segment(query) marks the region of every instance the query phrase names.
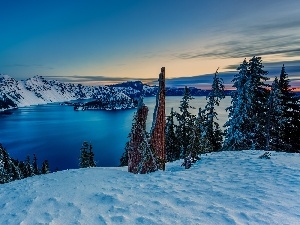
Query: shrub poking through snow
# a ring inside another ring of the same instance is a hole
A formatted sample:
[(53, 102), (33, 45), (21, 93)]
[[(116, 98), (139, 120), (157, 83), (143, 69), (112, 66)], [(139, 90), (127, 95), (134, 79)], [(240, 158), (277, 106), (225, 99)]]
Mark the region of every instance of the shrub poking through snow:
[(192, 164), (192, 160), (191, 153), (186, 157), (185, 156), (184, 161), (181, 166), (184, 166), (186, 168), (184, 169), (189, 169), (190, 168)]
[(270, 159), (271, 155), (271, 153), (270, 152), (266, 152), (260, 156), (258, 157), (261, 159)]

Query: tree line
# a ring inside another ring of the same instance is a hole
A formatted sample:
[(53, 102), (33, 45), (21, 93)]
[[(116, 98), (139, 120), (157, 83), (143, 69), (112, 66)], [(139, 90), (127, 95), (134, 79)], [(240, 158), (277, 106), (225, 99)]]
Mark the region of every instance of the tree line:
[[(225, 110), (229, 112), (227, 122), (223, 125), (224, 131), (222, 130), (218, 121), (218, 116), (216, 108), (224, 97), (225, 98), (223, 81), (218, 74), (218, 69), (214, 75), (211, 91), (206, 98), (207, 104), (203, 109), (200, 107), (198, 115), (193, 115), (189, 110), (193, 108), (189, 103), (193, 98), (190, 93), (190, 89), (185, 87), (184, 95), (180, 103), (179, 112), (175, 112), (172, 108), (170, 115), (167, 118), (165, 127), (166, 161), (170, 162), (180, 159), (185, 159), (184, 165), (200, 160), (201, 154), (215, 151), (228, 150), (245, 150), (249, 149), (270, 150), (290, 152), (300, 152), (300, 143), (299, 139), (300, 131), (300, 99), (293, 90), (290, 85), (290, 81), (283, 65), (279, 77), (275, 77), (271, 85), (266, 83), (269, 79), (267, 76), (268, 72), (264, 70), (261, 57), (254, 57), (248, 61), (245, 59), (237, 69), (238, 73), (234, 77), (232, 81), (235, 89), (231, 97), (231, 105)], [(126, 142), (125, 151), (120, 160), (120, 166), (125, 166), (128, 162), (128, 148), (129, 142)], [(154, 154), (149, 145), (143, 145), (147, 147), (146, 151), (142, 145), (140, 151), (146, 153), (145, 158), (149, 157)], [(134, 118), (131, 132), (128, 137), (130, 138), (138, 125), (138, 121)], [(149, 135), (144, 127), (145, 139), (145, 144)]]
[[(12, 158), (0, 142), (0, 184), (7, 183), (16, 180), (18, 180), (33, 176), (51, 173), (48, 160), (44, 160), (41, 165), (40, 169), (37, 162), (37, 158), (34, 153), (32, 161), (29, 154), (24, 161), (20, 161)], [(84, 141), (80, 150), (79, 163), (79, 168), (95, 167), (96, 163), (94, 160), (94, 154), (92, 149), (92, 145), (85, 141)], [(57, 167), (55, 171), (58, 171)]]
[(16, 180), (18, 180), (37, 175), (45, 174), (50, 173), (50, 170), (48, 160), (43, 161), (41, 168), (40, 169), (37, 162), (37, 158), (35, 154), (33, 154), (33, 160), (31, 161), (29, 154), (24, 161), (21, 161), (14, 159), (9, 156), (9, 154), (5, 148), (0, 143), (0, 184), (7, 183)]

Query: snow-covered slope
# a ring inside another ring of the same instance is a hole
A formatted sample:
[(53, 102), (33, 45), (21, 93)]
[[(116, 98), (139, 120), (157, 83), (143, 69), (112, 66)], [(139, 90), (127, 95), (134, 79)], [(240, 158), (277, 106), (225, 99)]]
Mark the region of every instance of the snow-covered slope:
[(136, 175), (126, 172), (126, 168), (96, 168), (62, 171), (46, 175), (33, 177), (0, 185), (0, 224), (121, 224), (206, 224), (281, 224), (300, 224), (300, 154), (282, 153), (272, 153), (271, 159), (258, 159), (264, 151), (241, 151), (239, 152), (221, 152), (208, 154), (188, 170), (182, 168), (179, 161), (167, 164), (167, 170), (145, 175)]

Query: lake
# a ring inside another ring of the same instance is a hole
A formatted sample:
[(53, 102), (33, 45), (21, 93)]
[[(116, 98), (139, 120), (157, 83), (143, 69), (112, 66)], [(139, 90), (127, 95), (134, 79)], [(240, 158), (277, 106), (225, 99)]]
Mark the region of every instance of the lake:
[[(91, 110), (85, 111), (74, 111), (72, 106), (62, 106), (57, 103), (41, 105), (20, 108), (13, 111), (13, 114), (9, 115), (0, 114), (0, 142), (7, 150), (12, 158), (24, 160), (26, 156), (36, 154), (40, 165), (44, 159), (49, 160), (50, 168), (53, 172), (57, 167), (60, 170), (78, 168), (78, 159), (83, 141), (87, 141), (92, 144), (97, 166), (118, 166), (130, 130), (135, 109), (116, 111)], [(231, 98), (227, 97), (221, 101), (220, 107), (218, 107), (219, 121), (220, 127), (227, 121), (227, 113), (224, 109), (230, 105)], [(155, 103), (155, 97), (146, 97), (143, 102), (149, 107), (147, 126), (148, 132), (151, 128)], [(166, 97), (166, 115), (169, 115), (172, 107), (177, 111), (182, 97), (174, 96)], [(191, 101), (190, 105), (197, 108), (190, 111), (196, 115), (199, 107), (203, 108), (206, 104), (205, 97), (196, 97)]]

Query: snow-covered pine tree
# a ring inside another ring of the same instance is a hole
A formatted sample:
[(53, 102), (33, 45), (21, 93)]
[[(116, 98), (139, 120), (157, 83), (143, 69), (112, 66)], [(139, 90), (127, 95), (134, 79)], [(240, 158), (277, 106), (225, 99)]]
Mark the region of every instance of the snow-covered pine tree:
[(88, 151), (89, 147), (89, 145), (87, 141), (84, 141), (80, 150), (79, 164), (80, 168), (85, 168), (89, 167), (89, 162), (90, 160)]
[(180, 158), (184, 158), (189, 155), (189, 147), (191, 139), (193, 135), (193, 128), (195, 120), (195, 116), (190, 113), (188, 109), (194, 108), (189, 105), (190, 100), (195, 99), (191, 96), (189, 88), (185, 87), (184, 95), (181, 101), (180, 100), (180, 105), (179, 110), (180, 108), (180, 113), (175, 113), (178, 123), (178, 125), (176, 131), (176, 136), (177, 136), (180, 143), (181, 151), (181, 153)]
[(157, 159), (154, 155), (154, 150), (151, 145), (149, 141), (150, 135), (148, 132), (144, 131), (140, 134), (142, 135), (142, 140), (138, 147), (138, 150), (141, 154), (141, 159), (138, 166), (138, 173), (141, 174), (145, 174), (153, 172), (158, 170), (157, 163)]
[(142, 96), (139, 100), (137, 112), (134, 116), (131, 131), (128, 136), (130, 140), (129, 141), (128, 146), (126, 146), (126, 150), (128, 150), (128, 172), (134, 173), (138, 173), (143, 174), (153, 172), (158, 170), (156, 159), (153, 149), (149, 142), (150, 134), (146, 130), (146, 121), (148, 113), (148, 107), (144, 105)]
[(46, 174), (50, 173), (50, 169), (48, 160), (44, 160), (46, 161), (43, 161), (41, 170), (41, 174)]
[(12, 158), (10, 158), (13, 164), (12, 168), (13, 174), (13, 180), (17, 180), (22, 179), (22, 176), (20, 168), (18, 167), (19, 163), (19, 161)]
[(24, 163), (24, 169), (23, 174), (24, 178), (30, 177), (35, 175), (34, 172), (33, 167), (31, 163), (30, 157), (28, 154)]
[(193, 148), (197, 149), (197, 153), (198, 155), (212, 151), (212, 147), (209, 141), (205, 138), (206, 136), (206, 132), (205, 128), (206, 122), (205, 110), (202, 110), (200, 106), (199, 110), (198, 115), (195, 121), (195, 125), (194, 129), (196, 134), (196, 139), (198, 139), (198, 141), (194, 142), (195, 147)]
[(33, 171), (35, 175), (39, 175), (40, 173), (40, 171), (38, 167), (36, 155), (34, 153), (33, 156), (33, 162), (32, 163)]
[(267, 85), (263, 82), (270, 79), (264, 76), (269, 72), (263, 70), (263, 67), (261, 57), (254, 57), (247, 62), (245, 58), (244, 62), (236, 69), (240, 71), (231, 82), (234, 82), (233, 87), (236, 88), (232, 96), (231, 106), (225, 110), (229, 110), (229, 119), (223, 126), (227, 128), (225, 132), (226, 133), (223, 148), (225, 150), (238, 150), (254, 148), (255, 149), (264, 149), (266, 141), (266, 129), (265, 129), (268, 110), (267, 103), (268, 96)]
[(192, 131), (191, 136), (190, 143), (188, 147), (189, 151), (189, 155), (188, 156), (193, 163), (200, 159), (200, 155), (202, 152), (202, 148), (201, 144), (203, 144), (199, 141), (201, 140), (200, 126), (198, 126), (197, 119), (196, 119), (192, 127)]
[(223, 140), (223, 133), (217, 121), (218, 119), (217, 117), (216, 106), (219, 106), (220, 100), (224, 98), (225, 98), (224, 90), (223, 79), (218, 76), (218, 69), (215, 73), (213, 80), (212, 86), (212, 90), (206, 98), (208, 101), (204, 109), (206, 120), (204, 130), (205, 128), (204, 136), (203, 134), (204, 139), (210, 143), (212, 152), (213, 151), (217, 151), (221, 149)]
[(19, 161), (18, 163), (18, 167), (20, 172), (20, 179), (22, 179), (26, 178), (25, 175), (25, 163), (23, 161)]
[(247, 106), (249, 109), (247, 112), (249, 118), (251, 118), (250, 123), (251, 121), (249, 133), (251, 134), (251, 149), (264, 149), (265, 145), (266, 135), (265, 130), (267, 118), (268, 106), (267, 107), (268, 94), (269, 94), (267, 89), (268, 85), (263, 82), (267, 81), (269, 78), (265, 76), (269, 73), (263, 70), (263, 67), (261, 57), (254, 57), (249, 60), (248, 78), (246, 84), (247, 102)]
[(128, 156), (129, 142), (131, 141), (127, 141), (125, 145), (125, 150), (122, 155), (120, 159), (120, 163), (119, 165), (120, 167), (124, 166), (128, 166)]
[(172, 107), (171, 111), (170, 116), (167, 117), (165, 132), (166, 150), (166, 161), (169, 162), (171, 162), (180, 159), (180, 144), (177, 136), (176, 135), (176, 126), (174, 122), (174, 118), (175, 114)]
[(248, 109), (246, 102), (247, 102), (246, 87), (245, 85), (247, 81), (248, 66), (249, 65), (245, 58), (244, 60), (237, 69), (240, 72), (234, 76), (233, 83), (233, 87), (236, 89), (231, 96), (232, 100), (231, 101), (231, 106), (225, 109), (229, 112), (228, 117), (229, 117), (228, 121), (224, 124), (225, 130), (225, 137), (223, 147), (224, 150), (237, 150), (248, 149), (251, 144), (248, 130), (248, 126), (250, 123), (250, 119), (246, 113)]
[(283, 96), (279, 87), (279, 82), (276, 76), (273, 82), (268, 100), (268, 112), (266, 128), (266, 146), (265, 150), (267, 151), (272, 150), (281, 150), (286, 148), (286, 145), (284, 139), (284, 127), (286, 122), (286, 118), (283, 115), (283, 108), (284, 110), (282, 98)]
[(96, 163), (94, 159), (94, 153), (92, 149), (92, 144), (89, 144), (89, 150), (88, 154), (89, 158), (89, 167), (96, 167)]
[(279, 87), (281, 91), (282, 95), (283, 112), (283, 116), (285, 117), (286, 122), (284, 126), (284, 141), (286, 144), (286, 148), (283, 150), (290, 152), (300, 152), (300, 142), (299, 138), (300, 130), (300, 97), (296, 95), (296, 94), (291, 87), (289, 83), (288, 75), (285, 70), (285, 66), (283, 64), (281, 71), (279, 81)]
[(20, 173), (18, 167), (16, 167), (13, 161), (10, 157), (8, 153), (4, 147), (0, 143), (0, 184), (1, 184), (13, 181), (14, 180), (20, 179)]

